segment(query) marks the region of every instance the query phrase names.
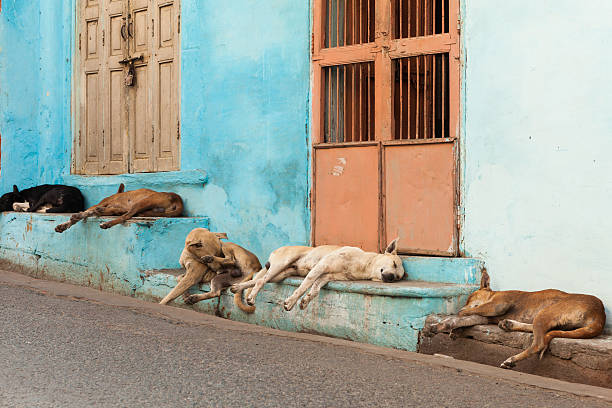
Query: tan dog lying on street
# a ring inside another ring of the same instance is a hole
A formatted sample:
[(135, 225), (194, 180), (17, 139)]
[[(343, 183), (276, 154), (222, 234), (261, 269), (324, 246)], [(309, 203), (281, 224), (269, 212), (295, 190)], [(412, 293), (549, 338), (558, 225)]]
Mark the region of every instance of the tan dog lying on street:
[(141, 189), (124, 192), (124, 184), (121, 184), (116, 194), (109, 197), (105, 198), (99, 203), (82, 212), (78, 213), (72, 215), (69, 221), (56, 226), (55, 231), (61, 233), (63, 232), (81, 220), (84, 220), (91, 216), (121, 216), (113, 220), (100, 224), (100, 228), (105, 229), (124, 222), (129, 219), (135, 216), (152, 217), (177, 217), (181, 215), (183, 210), (183, 203), (181, 197), (175, 193), (163, 192), (158, 192), (147, 189)]
[(440, 332), (481, 324), (496, 324), (505, 331), (514, 331), (533, 332), (533, 341), (530, 347), (518, 354), (510, 357), (501, 364), (502, 369), (514, 367), (516, 362), (538, 353), (542, 357), (552, 339), (556, 337), (583, 339), (596, 337), (603, 332), (606, 319), (603, 303), (597, 297), (581, 294), (573, 294), (551, 289), (534, 292), (512, 291), (492, 291), (489, 286), (489, 275), (483, 271), (480, 289), (470, 295), (466, 305), (458, 312), (458, 316), (450, 316), (436, 324), (425, 328), (423, 334), (428, 336)]
[(253, 306), (257, 294), (266, 282), (279, 282), (290, 276), (301, 276), (305, 277), (302, 283), (284, 303), (285, 310), (289, 311), (294, 307), (300, 297), (310, 288), (309, 293), (300, 301), (300, 308), (304, 309), (313, 298), (317, 296), (321, 288), (330, 281), (367, 280), (390, 282), (401, 279), (404, 275), (402, 260), (397, 254), (397, 238), (389, 244), (384, 254), (367, 252), (355, 247), (343, 247), (328, 245), (318, 247), (294, 246), (282, 247), (272, 252), (266, 265), (258, 274), (255, 279), (231, 286), (231, 291), (236, 292), (253, 287), (247, 298), (247, 303)]
[[(227, 239), (226, 233), (214, 233), (204, 228), (196, 228), (188, 234), (179, 262), (186, 269), (186, 273), (178, 278), (178, 283), (159, 304), (166, 304), (184, 294), (185, 303), (190, 304), (220, 296), (222, 291), (235, 283), (251, 279), (255, 273), (261, 269), (261, 264), (255, 255), (243, 248), (231, 242), (221, 242), (220, 238)], [(185, 295), (186, 291), (193, 285), (210, 282), (211, 290), (206, 294)], [(241, 293), (235, 293), (234, 300), (239, 309), (251, 314), (255, 308), (243, 304)]]

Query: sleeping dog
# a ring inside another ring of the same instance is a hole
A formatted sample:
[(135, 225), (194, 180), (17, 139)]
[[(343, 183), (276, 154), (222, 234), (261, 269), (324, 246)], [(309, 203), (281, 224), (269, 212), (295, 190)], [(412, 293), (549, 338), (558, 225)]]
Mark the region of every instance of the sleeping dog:
[(346, 246), (342, 247), (328, 245), (317, 247), (296, 246), (282, 247), (272, 252), (266, 265), (257, 275), (255, 279), (231, 286), (232, 293), (253, 287), (247, 298), (247, 303), (253, 306), (257, 294), (266, 282), (278, 282), (289, 276), (305, 276), (303, 282), (284, 303), (285, 310), (290, 311), (295, 305), (298, 299), (310, 289), (309, 293), (304, 296), (300, 303), (300, 308), (304, 309), (313, 298), (317, 296), (321, 288), (330, 281), (369, 280), (391, 282), (402, 279), (404, 275), (402, 260), (397, 254), (397, 247), (398, 237), (387, 246), (384, 254), (363, 251), (359, 248)]
[(580, 294), (572, 294), (552, 289), (533, 292), (526, 292), (513, 290), (505, 291), (491, 291), (489, 284), (489, 275), (483, 270), (480, 288), (469, 296), (467, 304), (458, 312), (458, 316), (449, 316), (436, 324), (426, 326), (423, 330), (423, 335), (430, 336), (440, 332), (449, 332), (453, 336), (453, 330), (471, 326), (492, 323), (507, 331), (520, 331), (533, 333), (533, 341), (530, 347), (518, 354), (510, 357), (501, 364), (501, 368), (513, 368), (517, 362), (539, 353), (541, 359), (551, 340), (556, 337), (582, 339), (595, 337), (602, 333), (606, 319), (604, 307), (600, 299), (590, 295)]
[(0, 197), (0, 211), (20, 211), (48, 213), (70, 213), (82, 211), (84, 207), (84, 199), (79, 189), (75, 187), (63, 185), (51, 185), (45, 184), (20, 191), (15, 184), (13, 187), (13, 191), (5, 194)]
[(177, 217), (181, 215), (183, 210), (183, 203), (181, 197), (175, 193), (165, 192), (158, 192), (148, 189), (140, 189), (126, 192), (124, 184), (120, 184), (117, 193), (105, 198), (99, 203), (84, 211), (79, 212), (71, 216), (70, 220), (55, 227), (55, 231), (59, 233), (63, 232), (78, 222), (92, 216), (120, 216), (115, 219), (100, 224), (100, 228), (105, 229), (124, 222), (135, 216), (146, 217)]

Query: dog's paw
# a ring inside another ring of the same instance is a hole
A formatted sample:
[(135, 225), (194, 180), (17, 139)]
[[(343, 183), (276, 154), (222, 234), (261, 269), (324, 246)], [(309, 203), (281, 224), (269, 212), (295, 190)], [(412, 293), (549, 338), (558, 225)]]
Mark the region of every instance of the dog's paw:
[(250, 306), (254, 306), (255, 304), (255, 298), (252, 296), (247, 296), (246, 301), (246, 303)]
[(214, 259), (213, 256), (209, 255), (206, 255), (202, 257), (201, 260), (202, 263), (207, 264), (213, 262)]
[(303, 297), (305, 298), (302, 298), (299, 304), (299, 308), (302, 310), (304, 310), (308, 305), (310, 301), (307, 297)]
[(513, 326), (512, 322), (508, 319), (503, 319), (505, 320), (501, 320), (498, 324), (498, 327), (506, 331), (511, 331), (513, 327)]
[(506, 360), (499, 366), (502, 368), (506, 369), (510, 369), (516, 366), (515, 365), (515, 364), (510, 358)]
[(233, 285), (231, 285), (230, 288), (229, 288), (232, 293), (236, 293), (240, 290), (239, 285), (235, 284)]
[(100, 224), (100, 228), (103, 229), (107, 229), (111, 227), (111, 225), (107, 222)]
[(190, 305), (197, 303), (198, 299), (197, 301), (196, 295), (183, 295), (183, 300), (185, 304)]
[(64, 231), (68, 228), (62, 224), (55, 226), (55, 231), (59, 233), (65, 232)]
[(283, 306), (286, 311), (291, 311), (295, 305), (295, 302), (290, 300), (286, 300), (283, 304)]

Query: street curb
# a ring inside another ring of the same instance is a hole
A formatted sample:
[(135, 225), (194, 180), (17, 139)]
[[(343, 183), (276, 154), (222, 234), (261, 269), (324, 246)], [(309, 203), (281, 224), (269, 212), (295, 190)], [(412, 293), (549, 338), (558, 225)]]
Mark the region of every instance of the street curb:
[(287, 332), (255, 325), (229, 320), (183, 308), (161, 305), (130, 297), (100, 291), (96, 289), (59, 282), (38, 279), (10, 271), (0, 270), (0, 284), (33, 290), (51, 296), (66, 298), (77, 301), (87, 301), (108, 306), (125, 308), (158, 317), (201, 326), (209, 326), (225, 329), (280, 337), (346, 347), (386, 358), (452, 369), (482, 376), (491, 377), (501, 380), (584, 397), (590, 397), (612, 402), (612, 389), (568, 382), (489, 366), (442, 356), (420, 354), (345, 340), (304, 333)]

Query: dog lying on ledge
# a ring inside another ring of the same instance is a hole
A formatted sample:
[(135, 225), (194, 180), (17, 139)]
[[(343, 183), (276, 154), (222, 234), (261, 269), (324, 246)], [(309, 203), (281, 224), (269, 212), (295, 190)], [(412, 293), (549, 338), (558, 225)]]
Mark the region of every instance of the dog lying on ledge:
[(404, 275), (402, 260), (397, 254), (397, 247), (398, 237), (387, 246), (384, 254), (366, 252), (356, 247), (325, 245), (317, 247), (297, 246), (282, 247), (272, 252), (266, 265), (253, 280), (233, 285), (231, 291), (235, 293), (249, 288), (253, 288), (247, 296), (247, 303), (253, 306), (257, 295), (266, 282), (279, 282), (290, 276), (300, 276), (305, 278), (301, 284), (284, 303), (284, 308), (288, 311), (292, 310), (300, 297), (309, 291), (300, 302), (300, 308), (305, 309), (312, 299), (317, 296), (323, 286), (331, 281), (369, 280), (391, 282), (402, 279)]
[(33, 187), (20, 191), (15, 184), (13, 187), (13, 191), (5, 194), (0, 197), (0, 211), (17, 211), (47, 213), (70, 213), (83, 211), (84, 207), (84, 199), (79, 189), (75, 187), (63, 185), (50, 185), (47, 184)]
[[(235, 283), (251, 279), (255, 273), (261, 269), (261, 264), (255, 255), (236, 244), (229, 242), (221, 242), (220, 239), (227, 239), (227, 235), (223, 233), (214, 233), (204, 228), (196, 228), (189, 233), (186, 239), (184, 248), (179, 261), (186, 270), (184, 275), (179, 276), (177, 285), (161, 300), (160, 304), (166, 304), (182, 295), (186, 304), (193, 304), (200, 301), (220, 296), (223, 290)], [(186, 291), (193, 285), (210, 282), (211, 291), (203, 294), (186, 295)], [(242, 292), (234, 294), (234, 302), (241, 310), (247, 313), (254, 313), (255, 307), (245, 305), (242, 301)]]
[(82, 212), (72, 215), (70, 220), (55, 227), (55, 231), (59, 233), (63, 232), (81, 220), (85, 220), (91, 216), (121, 216), (113, 220), (100, 224), (100, 228), (106, 229), (118, 224), (122, 223), (135, 216), (150, 217), (177, 217), (181, 215), (183, 210), (183, 203), (181, 197), (175, 193), (163, 192), (158, 192), (148, 189), (141, 189), (125, 192), (124, 184), (121, 184), (116, 194), (109, 197), (105, 198), (99, 203)]
[(580, 339), (592, 338), (602, 334), (605, 325), (606, 317), (603, 304), (600, 299), (590, 295), (578, 294), (570, 294), (557, 290), (551, 289), (534, 292), (512, 291), (491, 291), (489, 284), (489, 275), (483, 270), (480, 289), (470, 295), (466, 305), (459, 311), (457, 316), (449, 316), (438, 323), (424, 328), (423, 335), (432, 337), (435, 333), (450, 332), (452, 337), (453, 330), (481, 324), (496, 324), (505, 331), (533, 332), (533, 341), (530, 347), (518, 354), (510, 357), (501, 364), (501, 368), (513, 368), (517, 362), (539, 353), (541, 359), (551, 340), (556, 337)]

